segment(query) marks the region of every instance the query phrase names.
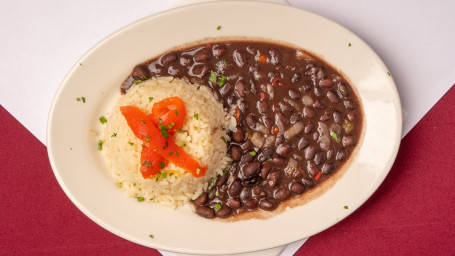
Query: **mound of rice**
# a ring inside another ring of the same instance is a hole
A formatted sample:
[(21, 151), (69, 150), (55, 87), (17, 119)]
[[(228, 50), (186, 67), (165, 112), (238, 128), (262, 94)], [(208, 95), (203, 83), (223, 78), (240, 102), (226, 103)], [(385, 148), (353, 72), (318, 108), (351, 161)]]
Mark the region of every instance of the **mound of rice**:
[[(193, 85), (182, 80), (169, 77), (151, 79), (135, 85), (129, 89), (127, 93), (119, 98), (112, 110), (107, 116), (108, 122), (104, 125), (103, 138), (103, 150), (109, 166), (116, 181), (127, 194), (132, 197), (140, 197), (147, 201), (175, 207), (180, 206), (192, 199), (196, 198), (207, 186), (209, 180), (217, 174), (222, 172), (229, 160), (227, 156), (227, 145), (220, 137), (228, 138), (227, 127), (232, 118), (228, 117), (221, 103), (217, 101), (210, 89), (204, 86)], [(154, 103), (173, 96), (179, 97), (184, 101), (187, 114), (183, 128), (184, 133), (176, 133), (175, 142), (185, 142), (184, 150), (200, 163), (201, 167), (207, 164), (208, 168), (204, 177), (196, 178), (191, 174), (186, 172), (181, 168), (170, 163), (161, 171), (167, 173), (156, 179), (144, 179), (140, 171), (140, 158), (143, 142), (134, 135), (123, 116), (119, 110), (120, 106), (134, 105), (138, 107), (149, 115)], [(198, 120), (193, 116), (198, 114)]]

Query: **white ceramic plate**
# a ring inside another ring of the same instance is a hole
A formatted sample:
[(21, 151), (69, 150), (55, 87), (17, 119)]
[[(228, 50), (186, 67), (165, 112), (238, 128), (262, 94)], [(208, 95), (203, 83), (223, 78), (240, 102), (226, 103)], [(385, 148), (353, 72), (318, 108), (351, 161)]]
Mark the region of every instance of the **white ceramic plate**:
[[(217, 254), (249, 252), (275, 247), (299, 240), (319, 232), (342, 220), (366, 201), (382, 182), (390, 169), (396, 156), (401, 136), (401, 109), (396, 87), (381, 59), (357, 36), (334, 22), (306, 11), (283, 5), (245, 1), (226, 1), (205, 3), (173, 9), (138, 21), (120, 30), (102, 41), (82, 57), (65, 78), (57, 92), (49, 116), (47, 139), (49, 158), (57, 180), (72, 202), (92, 220), (113, 233), (138, 244), (168, 251), (199, 254)], [(251, 220), (228, 223), (204, 219), (195, 215), (188, 207), (173, 210), (152, 204), (142, 203), (127, 197), (115, 186), (102, 155), (97, 149), (97, 141), (100, 136), (89, 136), (88, 130), (102, 131), (98, 117), (106, 114), (112, 103), (120, 94), (120, 84), (136, 64), (158, 55), (170, 48), (205, 38), (205, 37), (238, 36), (257, 37), (287, 42), (301, 47), (317, 54), (342, 71), (357, 89), (364, 107), (365, 136), (359, 152), (345, 174), (326, 193), (305, 205), (293, 208), (266, 220)], [(75, 100), (79, 97), (85, 97), (86, 103)], [(216, 29), (218, 25), (222, 26), (221, 30)]]

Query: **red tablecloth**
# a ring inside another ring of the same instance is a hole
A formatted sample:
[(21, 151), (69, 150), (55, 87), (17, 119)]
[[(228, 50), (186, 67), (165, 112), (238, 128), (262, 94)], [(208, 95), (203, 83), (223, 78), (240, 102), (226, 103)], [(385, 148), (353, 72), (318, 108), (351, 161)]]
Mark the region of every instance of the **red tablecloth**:
[[(371, 198), (359, 209), (343, 221), (329, 229), (310, 238), (295, 255), (309, 255), (455, 255), (455, 85), (403, 140), (395, 164), (385, 181)], [(60, 188), (54, 176), (49, 163), (45, 146), (30, 133), (2, 107), (0, 107), (0, 195), (0, 255), (160, 255), (157, 251), (129, 242), (106, 231), (86, 217), (73, 205)]]

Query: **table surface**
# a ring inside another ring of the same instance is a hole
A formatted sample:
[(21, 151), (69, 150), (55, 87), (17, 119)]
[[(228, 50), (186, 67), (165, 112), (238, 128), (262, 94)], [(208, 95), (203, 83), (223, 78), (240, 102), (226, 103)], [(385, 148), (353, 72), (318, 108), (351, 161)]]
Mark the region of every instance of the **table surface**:
[[(454, 194), (451, 189), (455, 181), (454, 125), (455, 95), (455, 33), (451, 32), (455, 26), (455, 1), (439, 0), (415, 4), (412, 0), (394, 1), (354, 1), (346, 0), (334, 1), (287, 0), (291, 5), (325, 16), (345, 26), (365, 40), (382, 58), (391, 72), (399, 90), (404, 110), (403, 139), (397, 159), (390, 173), (378, 190), (362, 207), (340, 223), (312, 237), (297, 251), (294, 255), (371, 255), (449, 255), (455, 253), (455, 233)], [(170, 2), (155, 0), (135, 0), (135, 6), (124, 0), (75, 1), (67, 0), (51, 0), (44, 2), (19, 0), (0, 2), (0, 46), (0, 155), (0, 170), (4, 177), (0, 183), (0, 255), (93, 255), (97, 254), (162, 255), (158, 251), (131, 243), (108, 232), (90, 220), (71, 203), (59, 186), (50, 167), (44, 143), (47, 115), (54, 93), (65, 74), (81, 55), (101, 39), (121, 27), (137, 19), (171, 8)], [(291, 255), (296, 249), (290, 249), (281, 255)]]

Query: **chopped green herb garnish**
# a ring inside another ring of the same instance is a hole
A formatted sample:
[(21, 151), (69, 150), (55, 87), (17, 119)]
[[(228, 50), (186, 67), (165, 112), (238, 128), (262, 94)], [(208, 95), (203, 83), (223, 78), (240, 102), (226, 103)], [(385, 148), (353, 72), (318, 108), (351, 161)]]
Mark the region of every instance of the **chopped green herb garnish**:
[(133, 183), (134, 188), (136, 185), (136, 183)]
[(177, 151), (175, 152), (176, 156), (179, 156), (179, 152)]
[(119, 182), (117, 184), (116, 182), (116, 186), (119, 188), (122, 188), (122, 184), (123, 183)]
[(217, 79), (217, 77), (216, 73), (212, 70), (210, 72), (209, 82), (210, 81), (214, 83), (216, 83)]
[(222, 87), (225, 83), (227, 79), (227, 77), (225, 75), (221, 74), (220, 75), (220, 81), (218, 83), (219, 87)]
[(159, 172), (155, 179), (156, 183), (159, 179), (159, 174), (160, 174)]
[(174, 129), (175, 132), (179, 133), (183, 133), (185, 131), (178, 129)]
[(225, 65), (227, 65), (227, 61), (224, 59), (222, 59), (221, 62)]
[(76, 98), (77, 101), (81, 101), (81, 99), (80, 98)]
[(100, 116), (102, 117), (99, 117), (99, 119), (102, 125), (103, 124), (107, 122), (107, 120), (104, 116)]
[(138, 84), (144, 81), (140, 80), (134, 80), (133, 83)]
[(212, 178), (210, 183), (207, 189), (208, 190), (210, 190), (215, 184), (217, 180), (217, 177), (219, 176), (216, 176)]
[(163, 169), (164, 169), (165, 165), (165, 163), (163, 162), (159, 162), (160, 168)]
[(269, 157), (268, 159), (267, 157), (267, 162), (271, 162), (272, 160), (273, 159)]
[(229, 171), (226, 167), (223, 171), (222, 176), (226, 175)]
[(172, 171), (169, 175), (169, 176), (173, 176), (174, 174)]
[(264, 186), (266, 183), (266, 181), (262, 181), (259, 185), (260, 186)]
[(80, 66), (83, 66), (82, 63), (79, 63)]
[[(181, 147), (185, 147), (186, 146), (186, 142), (184, 141), (178, 141), (176, 142), (177, 146)], [(176, 155), (178, 155), (178, 152), (176, 152)]]
[(152, 240), (154, 237), (151, 233), (149, 236)]
[(150, 136), (148, 134), (145, 138), (146, 143), (147, 142), (150, 141)]
[(217, 190), (216, 189), (215, 196), (219, 196), (219, 191)]
[(141, 119), (142, 123), (145, 124), (146, 124), (145, 120), (143, 119)]
[(221, 207), (221, 205), (217, 203), (218, 204), (215, 204), (214, 208), (215, 210), (219, 210)]
[(147, 160), (149, 161), (146, 161), (142, 162), (142, 166), (147, 167), (152, 167), (151, 161)]
[(175, 111), (175, 114), (177, 117), (179, 112), (176, 110)]
[(142, 76), (143, 81), (144, 80), (148, 80), (148, 76), (147, 78), (143, 73)]
[(168, 129), (169, 128), (165, 126), (160, 124), (159, 126), (162, 136), (167, 140), (169, 137), (169, 135), (167, 131)]
[(117, 133), (114, 133), (110, 136), (112, 137), (116, 137), (117, 135)]
[(221, 141), (222, 139), (224, 143), (228, 143), (227, 142), (224, 136), (221, 136)]
[(167, 173), (165, 172), (163, 172), (162, 175), (162, 179), (165, 179), (167, 177)]
[(339, 140), (337, 133), (333, 132), (335, 131), (330, 131), (330, 135), (334, 140), (338, 142)]
[(168, 129), (172, 129), (175, 125), (176, 124), (172, 122), (168, 127)]
[(81, 97), (83, 103), (87, 102), (86, 101), (85, 97)]
[(172, 156), (173, 154), (173, 152), (169, 152), (169, 156)]
[(101, 151), (102, 150), (102, 146), (103, 142), (100, 140), (98, 140), (98, 145), (97, 143), (98, 147), (98, 150)]
[(350, 208), (346, 205), (342, 208), (347, 209), (348, 209)]
[(198, 174), (200, 174), (200, 170), (201, 171), (198, 167), (196, 170), (197, 175)]
[(145, 200), (144, 197), (137, 197), (137, 201), (140, 202), (144, 201)]
[(353, 46), (352, 45), (349, 41), (348, 46), (349, 47)]
[(195, 112), (194, 117), (196, 120), (199, 120), (199, 115), (200, 114), (196, 113)]
[(148, 98), (149, 100), (150, 103), (153, 99), (153, 97), (150, 97)]
[(132, 147), (134, 144), (133, 142), (128, 142), (128, 145), (129, 143)]
[(219, 24), (216, 29), (219, 30), (222, 28)]
[(252, 151), (248, 153), (252, 156), (256, 156), (257, 152), (256, 154), (256, 151)]
[(391, 73), (389, 72), (387, 72), (388, 76), (391, 76)]

